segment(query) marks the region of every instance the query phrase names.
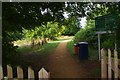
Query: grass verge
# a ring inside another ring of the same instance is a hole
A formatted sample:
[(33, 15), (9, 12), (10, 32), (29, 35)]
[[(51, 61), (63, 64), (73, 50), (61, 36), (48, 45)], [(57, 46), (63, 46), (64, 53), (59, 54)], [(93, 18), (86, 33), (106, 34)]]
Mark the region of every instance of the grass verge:
[(77, 56), (74, 54), (74, 43), (72, 39), (71, 42), (70, 40), (67, 44), (67, 47), (69, 51), (71, 56), (74, 58)]
[[(94, 48), (93, 47), (88, 45), (88, 56), (89, 58), (87, 59), (92, 60), (97, 60), (98, 58), (98, 50)], [(74, 42), (72, 40), (68, 42), (67, 46), (70, 53), (73, 58), (77, 57), (76, 56), (74, 53)]]
[[(87, 58), (90, 60), (98, 60), (98, 53), (97, 49), (93, 48), (94, 47), (87, 45), (89, 46), (88, 49), (89, 53), (88, 54), (89, 57)], [(77, 58), (78, 55), (75, 55), (74, 52), (74, 42), (72, 40), (68, 42), (67, 46), (69, 51), (71, 55), (74, 59), (78, 59), (78, 56)], [(100, 67), (96, 67), (96, 68), (91, 70), (89, 77), (92, 77), (90, 76), (97, 78), (101, 77), (100, 76)]]
[(98, 50), (94, 48), (93, 47), (88, 45), (89, 47), (88, 48), (89, 52), (88, 56), (89, 54), (89, 59), (92, 60), (97, 60), (98, 58)]

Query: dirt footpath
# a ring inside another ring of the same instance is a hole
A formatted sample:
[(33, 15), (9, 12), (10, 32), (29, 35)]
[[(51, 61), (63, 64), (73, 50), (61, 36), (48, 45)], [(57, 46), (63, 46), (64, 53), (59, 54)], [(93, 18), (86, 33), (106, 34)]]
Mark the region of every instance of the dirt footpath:
[(91, 76), (91, 73), (94, 73), (93, 70), (94, 72), (94, 69), (100, 68), (100, 63), (98, 61), (94, 61), (88, 60), (81, 61), (78, 59), (76, 59), (72, 58), (67, 48), (67, 42), (61, 42), (58, 46), (54, 51), (48, 58), (45, 62), (46, 66), (44, 67), (47, 68), (50, 72), (50, 77), (53, 78), (91, 78), (100, 77), (100, 75), (98, 76)]

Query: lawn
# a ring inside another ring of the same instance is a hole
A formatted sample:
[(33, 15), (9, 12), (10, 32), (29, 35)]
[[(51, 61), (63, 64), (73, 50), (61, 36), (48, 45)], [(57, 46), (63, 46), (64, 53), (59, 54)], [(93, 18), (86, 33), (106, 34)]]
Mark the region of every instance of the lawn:
[(18, 47), (18, 49), (17, 50), (21, 53), (29, 53), (29, 52), (33, 53), (31, 52), (42, 55), (47, 55), (51, 53), (52, 50), (53, 52), (53, 48), (54, 49), (58, 46), (59, 42), (51, 41), (52, 42), (47, 42), (49, 43), (42, 45), (44, 46), (39, 46), (37, 45), (32, 48), (30, 47), (32, 46), (22, 46)]
[(58, 46), (59, 42), (55, 42), (54, 41), (50, 42), (46, 44), (43, 45), (43, 46), (36, 50), (34, 52), (41, 55), (46, 56), (50, 54), (50, 52), (51, 54), (53, 50)]

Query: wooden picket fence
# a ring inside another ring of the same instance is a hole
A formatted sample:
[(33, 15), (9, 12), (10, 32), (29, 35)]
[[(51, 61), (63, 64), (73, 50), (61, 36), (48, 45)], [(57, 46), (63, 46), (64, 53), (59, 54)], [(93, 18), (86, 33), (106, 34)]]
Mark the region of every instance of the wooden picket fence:
[[(10, 79), (19, 79), (17, 80), (22, 79), (24, 78), (23, 73), (23, 69), (19, 66), (17, 66), (17, 78), (13, 78), (13, 70), (11, 66), (9, 65), (7, 65), (7, 74), (6, 78), (3, 74), (3, 70), (1, 66), (0, 67), (0, 80), (3, 79), (7, 80), (5, 79), (9, 80)], [(38, 72), (38, 79), (41, 80), (46, 79), (44, 80), (49, 80), (50, 76), (50, 72), (48, 72), (43, 68), (39, 70), (41, 71)], [(31, 67), (28, 67), (28, 80), (33, 79), (35, 78), (34, 71)]]
[[(120, 59), (118, 59), (118, 53), (115, 49), (113, 52), (114, 53), (112, 53), (110, 49), (107, 50), (109, 51), (107, 51), (103, 49), (101, 49), (101, 78), (115, 79), (120, 79)], [(113, 57), (110, 56), (113, 54), (113, 56)]]

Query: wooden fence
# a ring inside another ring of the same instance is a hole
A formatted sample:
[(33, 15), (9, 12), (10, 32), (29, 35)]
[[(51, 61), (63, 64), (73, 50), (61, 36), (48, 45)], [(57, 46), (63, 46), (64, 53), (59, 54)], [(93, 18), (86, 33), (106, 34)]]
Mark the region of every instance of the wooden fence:
[(118, 59), (118, 54), (116, 50), (113, 51), (113, 54), (109, 48), (108, 51), (107, 51), (103, 49), (101, 49), (101, 78), (115, 79), (120, 79), (120, 59)]
[[(1, 66), (0, 67), (0, 80), (3, 79), (8, 79), (6, 80), (13, 79), (13, 74), (13, 70), (11, 66), (7, 65), (7, 74), (6, 78), (3, 74), (3, 70)], [(48, 72), (43, 68), (38, 72), (38, 79), (40, 80), (44, 80), (42, 79), (48, 80), (50, 77), (50, 73)], [(14, 78), (15, 79), (19, 79), (17, 80), (21, 79), (20, 80), (24, 78), (23, 73), (23, 69), (22, 68), (18, 66), (17, 69), (17, 78)], [(35, 78), (34, 71), (31, 67), (28, 67), (28, 80), (33, 79)]]

